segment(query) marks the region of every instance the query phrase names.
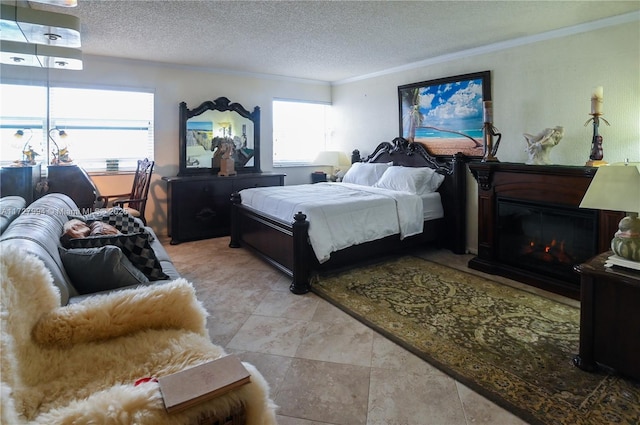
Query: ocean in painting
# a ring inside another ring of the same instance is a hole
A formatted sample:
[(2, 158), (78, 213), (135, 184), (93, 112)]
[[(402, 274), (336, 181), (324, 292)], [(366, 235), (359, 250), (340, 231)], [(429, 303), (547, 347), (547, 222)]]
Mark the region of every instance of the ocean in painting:
[[(454, 133), (443, 131), (436, 130), (431, 128), (418, 127), (416, 130), (415, 135), (416, 138), (447, 138), (449, 139), (459, 137), (463, 137)], [(483, 140), (483, 129), (471, 129), (469, 130), (455, 130), (461, 133), (465, 134), (475, 139)]]

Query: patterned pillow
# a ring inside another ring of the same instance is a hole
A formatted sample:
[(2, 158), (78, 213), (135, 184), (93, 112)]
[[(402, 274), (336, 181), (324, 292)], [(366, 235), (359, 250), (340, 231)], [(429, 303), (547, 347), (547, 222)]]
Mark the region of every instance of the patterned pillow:
[(69, 248), (90, 248), (99, 247), (107, 245), (113, 245), (118, 247), (134, 266), (144, 273), (150, 281), (168, 279), (170, 278), (162, 271), (161, 265), (149, 243), (149, 235), (145, 233), (130, 234), (91, 236), (84, 238), (70, 239), (68, 242)]
[(146, 233), (150, 236), (150, 240), (153, 240), (153, 236), (146, 231), (144, 223), (138, 218), (131, 215), (125, 210), (119, 207), (115, 207), (110, 209), (99, 210), (83, 216), (68, 217), (79, 219), (89, 224), (95, 221), (101, 221), (113, 226), (122, 233), (125, 234), (141, 233), (142, 232)]

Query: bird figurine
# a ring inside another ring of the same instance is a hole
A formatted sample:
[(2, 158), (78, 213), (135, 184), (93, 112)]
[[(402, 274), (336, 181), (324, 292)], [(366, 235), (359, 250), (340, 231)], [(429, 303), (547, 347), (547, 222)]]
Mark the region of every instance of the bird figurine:
[(556, 126), (555, 128), (547, 128), (536, 135), (532, 135), (527, 133), (522, 134), (526, 138), (527, 146), (525, 150), (528, 153), (529, 157), (525, 164), (534, 165), (548, 165), (552, 164), (549, 158), (550, 150), (559, 143), (564, 134), (564, 128), (560, 126)]

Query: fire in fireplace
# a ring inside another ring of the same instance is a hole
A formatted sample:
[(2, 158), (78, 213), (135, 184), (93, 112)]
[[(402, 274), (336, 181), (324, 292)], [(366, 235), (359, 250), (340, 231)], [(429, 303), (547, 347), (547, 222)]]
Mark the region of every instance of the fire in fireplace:
[(574, 265), (584, 262), (597, 253), (597, 213), (593, 210), (588, 210), (572, 207), (535, 203), (526, 201), (506, 199), (498, 199), (498, 256), (499, 260), (512, 266), (574, 283), (579, 283), (579, 276), (573, 270)]

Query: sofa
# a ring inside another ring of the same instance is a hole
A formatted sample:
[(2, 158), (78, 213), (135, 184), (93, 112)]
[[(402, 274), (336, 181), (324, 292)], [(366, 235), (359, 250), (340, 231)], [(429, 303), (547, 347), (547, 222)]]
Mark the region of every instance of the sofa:
[(0, 198), (0, 235), (7, 229), (11, 222), (21, 214), (24, 209), (26, 203), (25, 199), (19, 196), (7, 196)]
[(172, 413), (167, 412), (158, 378), (225, 356), (224, 350), (210, 341), (206, 327), (206, 311), (197, 299), (192, 284), (182, 279), (97, 294), (61, 307), (61, 288), (53, 283), (52, 275), (41, 259), (14, 246), (5, 246), (0, 252), (0, 319), (1, 325), (0, 354), (0, 423), (15, 425), (84, 425), (95, 424), (142, 425), (276, 425), (275, 408), (269, 397), (269, 387), (260, 373), (250, 363), (243, 363), (250, 374), (250, 382), (215, 398), (203, 401), (183, 411)]
[[(211, 342), (206, 326), (207, 313), (197, 298), (193, 286), (180, 276), (152, 229), (113, 210), (82, 217), (73, 201), (65, 194), (53, 193), (42, 197), (26, 207), (19, 207), (0, 237), (0, 314), (1, 328), (0, 351), (0, 424), (23, 425), (49, 424), (212, 425), (276, 425), (275, 407), (269, 396), (269, 386), (257, 369), (249, 363), (243, 363), (251, 376), (251, 382), (232, 391), (177, 413), (167, 413), (157, 379), (226, 355), (224, 349)], [(125, 232), (125, 222), (138, 226), (135, 232), (106, 237), (125, 240), (123, 247), (109, 244), (97, 248), (91, 246), (103, 236), (73, 239), (80, 246), (64, 248), (61, 238), (66, 224), (75, 219), (93, 220), (97, 217), (113, 223)], [(154, 272), (149, 272), (135, 260), (136, 255), (152, 259)], [(125, 284), (120, 280), (123, 273), (145, 279), (145, 283)], [(80, 286), (79, 279), (104, 282), (99, 290)], [(79, 272), (71, 273), (69, 255), (79, 255)], [(141, 242), (141, 252), (125, 244), (129, 241)], [(104, 268), (98, 263), (104, 258), (118, 260)]]
[[(167, 253), (156, 236), (152, 228), (140, 224), (152, 256), (163, 273), (161, 278), (147, 278), (117, 249), (79, 248), (70, 252), (64, 249), (60, 240), (65, 225), (72, 217), (82, 217), (78, 208), (72, 199), (62, 193), (51, 193), (35, 201), (26, 207), (21, 209), (21, 213), (10, 222), (0, 237), (0, 250), (11, 248), (19, 248), (25, 252), (33, 254), (42, 260), (52, 275), (53, 283), (59, 288), (61, 305), (76, 302), (92, 294), (138, 286), (144, 286), (173, 280), (180, 277)], [(76, 240), (77, 244), (86, 244), (96, 240)], [(124, 235), (120, 239), (131, 240), (131, 235)], [(114, 263), (104, 261), (104, 258)]]

